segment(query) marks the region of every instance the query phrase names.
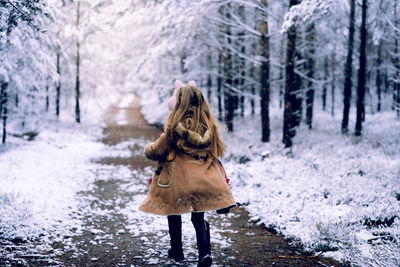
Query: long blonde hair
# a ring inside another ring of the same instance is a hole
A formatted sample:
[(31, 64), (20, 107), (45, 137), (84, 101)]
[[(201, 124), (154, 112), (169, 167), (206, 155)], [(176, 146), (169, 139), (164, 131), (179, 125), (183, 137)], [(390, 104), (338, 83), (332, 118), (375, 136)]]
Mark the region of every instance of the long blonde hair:
[[(211, 133), (211, 138), (209, 147), (207, 148), (215, 158), (222, 157), (225, 151), (225, 145), (220, 138), (217, 124), (215, 119), (211, 112), (209, 105), (203, 96), (200, 90), (196, 86), (192, 86), (185, 84), (179, 88), (176, 94), (176, 104), (172, 111), (171, 111), (166, 123), (165, 132), (168, 143), (172, 144), (177, 141), (175, 130), (179, 122), (186, 120), (186, 126), (188, 129), (203, 135), (208, 128)], [(172, 160), (176, 151), (172, 148), (168, 156), (168, 160)]]

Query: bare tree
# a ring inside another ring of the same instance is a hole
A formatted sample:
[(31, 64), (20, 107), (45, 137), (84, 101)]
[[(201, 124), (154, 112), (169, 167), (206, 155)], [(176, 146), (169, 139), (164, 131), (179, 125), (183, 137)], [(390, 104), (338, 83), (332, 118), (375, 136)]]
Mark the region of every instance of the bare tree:
[[(226, 24), (225, 29), (225, 36), (226, 34), (225, 41), (228, 46), (224, 46), (224, 57), (223, 61), (224, 69), (224, 98), (225, 118), (225, 122), (227, 126), (228, 131), (233, 132), (233, 122), (235, 106), (235, 96), (237, 100), (237, 95), (232, 91), (233, 85), (232, 71), (233, 71), (232, 53), (230, 49), (232, 44), (231, 26)], [(226, 11), (224, 8), (226, 21), (230, 21), (231, 17), (231, 11), (230, 4), (227, 4)]]
[[(211, 104), (212, 97), (211, 99), (212, 89), (212, 78), (211, 73), (210, 71), (207, 75), (207, 99), (211, 106), (212, 102)], [(208, 52), (207, 61), (207, 65), (210, 70), (211, 70), (213, 66), (212, 57), (211, 48), (209, 54)]]
[(331, 116), (334, 116), (335, 110), (335, 85), (336, 67), (336, 50), (335, 52), (336, 47), (335, 47), (332, 53), (331, 60)]
[(56, 89), (56, 116), (59, 117), (60, 113), (60, 105), (61, 87), (61, 76), (60, 59), (61, 55), (60, 48), (59, 46), (57, 49), (57, 58), (56, 65), (57, 73), (59, 78), (57, 82)]
[[(250, 91), (251, 91), (252, 96), (254, 96), (255, 96), (256, 92), (256, 85), (255, 81), (259, 79), (258, 78), (256, 74), (257, 70), (257, 68), (255, 64), (251, 64), (249, 72), (250, 77), (252, 78), (251, 87)], [(256, 114), (255, 113), (255, 102), (254, 97), (252, 97), (250, 100), (251, 112), (252, 115)], [(252, 53), (256, 53), (256, 44), (254, 41), (251, 46), (252, 48)]]
[[(245, 108), (244, 103), (245, 99), (244, 95), (245, 89), (246, 66), (246, 60), (242, 57), (240, 61), (240, 67), (241, 71), (240, 74), (240, 87), (242, 92), (242, 96), (241, 94), (239, 99), (240, 111), (240, 116), (243, 117), (244, 115), (244, 110)], [(240, 50), (243, 56), (247, 53), (246, 52), (246, 48), (244, 36), (246, 31), (242, 30), (239, 34), (239, 41), (241, 45), (241, 46)], [(245, 9), (245, 5), (240, 5), (239, 8), (239, 15), (241, 19), (244, 24), (246, 23)]]
[(324, 73), (325, 81), (323, 85), (322, 92), (322, 103), (323, 111), (326, 111), (326, 107), (327, 91), (327, 87), (329, 74), (328, 67), (329, 61), (328, 63), (328, 58), (329, 57), (325, 56), (324, 61)]
[[(75, 94), (75, 98), (76, 102), (75, 107), (75, 119), (77, 123), (80, 123), (81, 119), (80, 114), (80, 47), (79, 34), (78, 34), (76, 42), (76, 75)], [(79, 31), (80, 13), (80, 1), (78, 0), (77, 3), (76, 26)]]
[(309, 129), (312, 129), (313, 107), (314, 101), (314, 93), (315, 91), (313, 82), (315, 69), (315, 63), (314, 56), (315, 50), (314, 43), (315, 27), (313, 23), (308, 26), (306, 39), (307, 41), (307, 61), (306, 65), (308, 81), (307, 83), (306, 100), (306, 119)]
[(382, 75), (381, 71), (382, 65), (382, 43), (380, 43), (377, 50), (377, 54), (376, 63), (377, 67), (376, 76), (376, 91), (378, 99), (377, 106), (377, 110), (378, 112), (381, 111), (381, 107), (382, 97), (381, 98), (382, 90)]
[(6, 128), (8, 116), (8, 111), (7, 107), (8, 99), (8, 94), (7, 90), (8, 86), (8, 82), (4, 81), (1, 81), (1, 89), (0, 96), (1, 94), (0, 100), (1, 100), (0, 104), (1, 112), (1, 118), (3, 122), (2, 129), (3, 127), (2, 138), (2, 143), (5, 144), (6, 142), (6, 138), (7, 132)]
[[(393, 63), (395, 71), (393, 83), (393, 107), (394, 109), (397, 113), (397, 117), (400, 118), (400, 55), (399, 50), (400, 52), (399, 45), (399, 33), (397, 32), (396, 31), (393, 58)], [(400, 25), (400, 17), (399, 19), (397, 12), (398, 6), (398, 2), (399, 1), (395, 0), (394, 5), (395, 29), (399, 29)]]
[(354, 43), (355, 21), (355, 0), (350, 0), (350, 19), (348, 44), (347, 55), (344, 71), (345, 80), (344, 81), (344, 95), (343, 99), (344, 105), (343, 112), (343, 116), (341, 129), (342, 133), (347, 133), (348, 131), (349, 113), (351, 100), (352, 74), (352, 69), (353, 71), (352, 65), (353, 51)]
[(361, 42), (360, 45), (360, 50), (359, 71), (358, 75), (357, 98), (357, 113), (355, 131), (355, 136), (360, 136), (362, 129), (362, 118), (365, 114), (365, 105), (364, 101), (365, 95), (366, 71), (366, 45), (367, 31), (366, 26), (367, 12), (368, 4), (367, 0), (362, 0), (362, 19), (360, 33)]
[[(296, 133), (296, 127), (298, 126), (300, 118), (300, 108), (301, 102), (297, 95), (299, 90), (300, 84), (298, 75), (295, 74), (296, 46), (296, 26), (292, 25), (287, 31), (287, 39), (286, 62), (286, 78), (285, 82), (284, 109), (283, 137), (283, 142), (287, 148), (292, 146), (292, 139)], [(290, 0), (289, 3), (290, 7), (299, 4), (298, 0)]]
[(279, 69), (279, 77), (280, 81), (279, 88), (279, 107), (282, 108), (284, 95), (284, 69), (285, 71), (284, 66), (285, 62), (284, 61), (284, 48), (285, 42), (284, 35), (282, 35), (281, 39), (279, 52), (280, 58), (280, 63), (281, 65)]
[[(269, 110), (270, 90), (269, 71), (270, 67), (269, 56), (270, 51), (269, 50), (268, 23), (268, 18), (266, 12), (263, 11), (261, 23), (260, 21), (261, 38), (260, 42), (261, 46), (262, 63), (260, 71), (261, 71), (260, 76), (261, 81), (260, 88), (260, 94), (261, 100), (260, 104), (261, 108), (261, 112), (262, 138), (261, 137), (262, 142), (268, 142), (270, 138), (270, 125)], [(261, 2), (266, 10), (268, 6), (267, 0), (261, 0)]]
[(45, 111), (48, 112), (49, 110), (49, 104), (50, 106), (49, 99), (49, 87), (50, 86), (46, 85), (46, 92), (45, 107)]
[(218, 108), (218, 120), (221, 121), (223, 120), (222, 97), (222, 74), (223, 76), (222, 69), (222, 64), (223, 64), (222, 60), (223, 56), (221, 52), (219, 50), (218, 61), (218, 69), (217, 86), (217, 90)]

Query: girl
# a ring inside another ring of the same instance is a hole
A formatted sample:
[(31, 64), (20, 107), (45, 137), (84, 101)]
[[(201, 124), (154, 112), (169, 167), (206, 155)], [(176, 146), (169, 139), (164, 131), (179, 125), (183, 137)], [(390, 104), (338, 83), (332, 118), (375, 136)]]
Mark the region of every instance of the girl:
[(199, 256), (198, 266), (208, 266), (212, 265), (209, 224), (204, 219), (204, 211), (215, 210), (219, 213), (224, 213), (236, 205), (226, 181), (224, 171), (217, 159), (223, 155), (225, 148), (220, 138), (215, 120), (206, 101), (194, 81), (184, 84), (176, 80), (174, 93), (168, 102), (170, 113), (165, 126), (164, 131), (156, 141), (147, 145), (145, 149), (146, 158), (159, 162), (151, 183), (149, 195), (138, 209), (142, 211), (160, 215), (167, 215), (171, 247), (168, 251), (168, 256), (178, 262), (184, 259), (182, 247), (181, 214), (191, 212), (191, 220), (195, 229)]

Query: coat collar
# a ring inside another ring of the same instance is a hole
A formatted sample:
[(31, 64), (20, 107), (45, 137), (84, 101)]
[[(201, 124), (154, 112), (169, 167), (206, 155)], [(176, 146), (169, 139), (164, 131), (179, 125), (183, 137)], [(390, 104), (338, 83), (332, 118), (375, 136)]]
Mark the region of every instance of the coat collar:
[(184, 122), (179, 122), (176, 131), (181, 138), (188, 142), (195, 147), (206, 147), (210, 144), (211, 140), (211, 133), (209, 129), (207, 129), (205, 133), (202, 135), (194, 131), (190, 130), (187, 129), (183, 123)]

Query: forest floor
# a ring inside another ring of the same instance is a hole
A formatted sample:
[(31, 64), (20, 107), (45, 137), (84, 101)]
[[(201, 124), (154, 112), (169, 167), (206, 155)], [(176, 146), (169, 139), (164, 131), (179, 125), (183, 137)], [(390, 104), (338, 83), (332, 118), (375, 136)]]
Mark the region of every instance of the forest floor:
[[(53, 237), (51, 232), (45, 237), (47, 238), (0, 240), (0, 265), (43, 266), (47, 265), (78, 266), (195, 266), (197, 262), (197, 254), (195, 234), (189, 215), (183, 217), (183, 233), (185, 260), (178, 264), (167, 258), (167, 249), (169, 245), (168, 227), (166, 218), (161, 216), (148, 215), (138, 211), (137, 207), (148, 194), (148, 179), (153, 175), (154, 163), (144, 158), (143, 151), (145, 144), (156, 139), (160, 134), (160, 130), (147, 124), (140, 112), (138, 97), (134, 97), (128, 105), (113, 106), (109, 112), (103, 133), (104, 137), (101, 141), (109, 152), (93, 159), (96, 169), (92, 171), (97, 175), (92, 183), (78, 192), (76, 196), (79, 200), (78, 209), (69, 211), (70, 221), (78, 221), (80, 226), (73, 227), (68, 231), (75, 234)], [(237, 207), (228, 215), (218, 215), (214, 212), (206, 213), (206, 218), (211, 224), (212, 250), (215, 266), (342, 266), (338, 262), (322, 256), (303, 253), (301, 248), (292, 246), (284, 237), (269, 231), (264, 227), (251, 222), (247, 211), (241, 207)], [(119, 168), (128, 168), (130, 172), (121, 172)]]

